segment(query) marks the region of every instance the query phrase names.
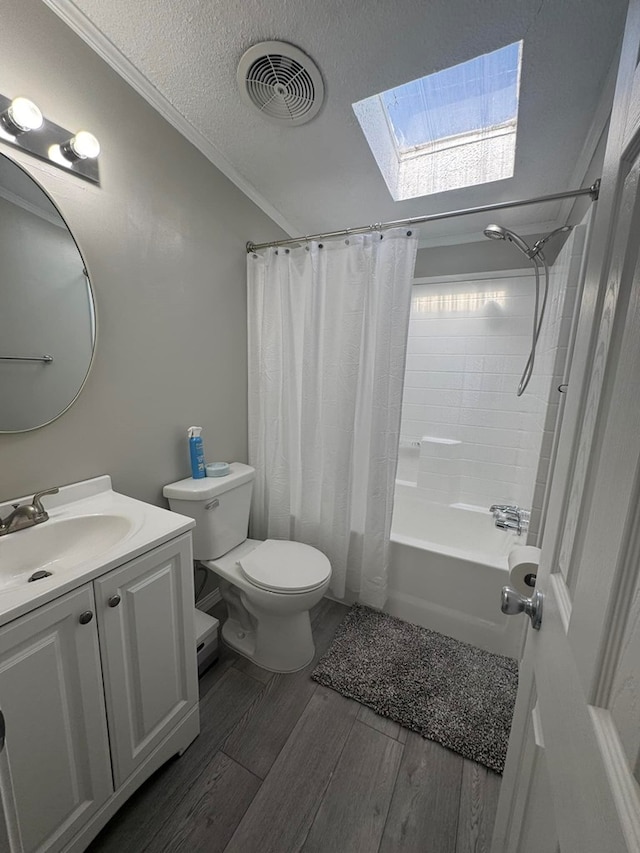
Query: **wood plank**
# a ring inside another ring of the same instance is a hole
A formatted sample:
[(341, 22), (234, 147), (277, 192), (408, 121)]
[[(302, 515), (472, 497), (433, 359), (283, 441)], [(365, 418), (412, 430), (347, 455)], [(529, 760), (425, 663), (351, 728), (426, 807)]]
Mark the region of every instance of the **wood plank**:
[(200, 777), (198, 784), (193, 787), (172, 814), (170, 823), (164, 831), (156, 836), (152, 843), (145, 849), (146, 853), (173, 853), (182, 850), (192, 853), (222, 853), (232, 835), (261, 784), (259, 779), (219, 751)]
[(501, 777), (480, 764), (464, 759), (457, 836), (456, 853), (489, 853), (501, 781)]
[(429, 850), (435, 853), (455, 853), (463, 764), (463, 758), (434, 742), (425, 739), (415, 733), (409, 731), (395, 789), (379, 853), (424, 853)]
[(259, 701), (255, 707), (251, 707), (234, 728), (221, 748), (225, 753), (263, 780), (266, 776), (315, 691), (317, 686), (305, 671), (304, 675), (296, 674), (290, 675), (276, 674), (264, 687)]
[(244, 657), (239, 655), (233, 666), (240, 671), (252, 677), (262, 683), (267, 685), (274, 675), (274, 673), (261, 667)]
[(250, 710), (234, 729), (222, 748), (225, 753), (259, 777), (265, 778), (312, 696), (317, 686), (310, 677), (318, 659), (326, 650), (333, 638), (336, 629), (343, 619), (347, 608), (325, 599), (323, 605), (316, 613), (314, 636), (316, 651), (314, 661), (298, 673), (288, 674), (274, 674), (265, 687), (258, 705)]
[(364, 705), (360, 705), (360, 710), (357, 717), (358, 721), (367, 725), (379, 732), (397, 740), (400, 733), (401, 726), (392, 720), (378, 714), (370, 708)]
[(314, 818), (320, 801), (338, 761), (358, 711), (358, 704), (326, 688), (318, 686), (312, 698), (258, 793), (253, 800), (224, 853), (248, 853), (253, 850), (262, 853), (291, 853), (302, 847)]
[(363, 851), (376, 851), (380, 843), (404, 747), (395, 740), (363, 723), (356, 721), (353, 727), (303, 848), (306, 853), (324, 853), (335, 850), (344, 853), (359, 853)]
[(88, 849), (92, 853), (120, 853), (124, 850), (141, 853), (149, 846), (156, 835), (171, 825), (173, 813), (192, 787), (201, 784), (200, 778), (229, 732), (259, 695), (262, 689), (258, 682), (230, 667), (208, 693), (200, 705), (201, 733), (190, 748), (178, 759), (167, 763), (142, 786), (109, 822)]

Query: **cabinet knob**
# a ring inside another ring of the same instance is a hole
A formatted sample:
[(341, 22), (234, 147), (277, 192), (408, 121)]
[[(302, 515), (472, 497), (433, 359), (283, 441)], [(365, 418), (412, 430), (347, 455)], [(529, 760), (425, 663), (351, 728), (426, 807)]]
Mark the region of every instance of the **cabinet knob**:
[(119, 594), (113, 594), (115, 595), (110, 596), (108, 600), (108, 605), (113, 608), (118, 606), (121, 601), (121, 598)]
[(80, 624), (88, 624), (93, 619), (93, 615), (92, 611), (88, 610), (80, 614), (79, 619)]

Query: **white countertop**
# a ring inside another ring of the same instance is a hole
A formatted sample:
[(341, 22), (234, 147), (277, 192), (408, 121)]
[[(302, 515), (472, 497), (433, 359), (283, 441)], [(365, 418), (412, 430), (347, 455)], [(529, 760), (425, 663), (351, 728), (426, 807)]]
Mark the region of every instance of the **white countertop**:
[[(0, 626), (115, 568), (192, 529), (195, 525), (194, 519), (134, 499), (113, 491), (109, 475), (101, 477), (62, 487), (57, 495), (43, 497), (43, 503), (49, 515), (49, 520), (33, 527), (0, 537), (0, 575), (3, 568), (10, 570), (8, 552), (14, 553), (20, 543), (28, 544), (26, 538), (54, 521), (82, 516), (123, 515), (130, 523), (130, 529), (124, 538), (99, 555), (85, 560), (79, 565), (59, 571), (54, 570), (52, 575), (37, 581), (4, 588), (0, 584)], [(31, 502), (32, 495), (0, 504), (0, 517), (5, 518), (12, 508), (12, 503)], [(12, 548), (2, 547), (11, 540)]]

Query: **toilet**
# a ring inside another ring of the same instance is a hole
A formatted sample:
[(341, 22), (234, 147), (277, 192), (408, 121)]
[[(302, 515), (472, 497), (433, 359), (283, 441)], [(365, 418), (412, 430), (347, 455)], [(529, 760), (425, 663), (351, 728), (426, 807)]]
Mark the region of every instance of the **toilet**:
[(188, 478), (164, 487), (163, 494), (168, 499), (171, 510), (194, 519), (197, 525), (193, 533), (193, 556), (217, 575), (222, 599), (226, 602), (228, 617), (222, 627), (222, 636), (227, 645), (265, 669), (277, 672), (295, 672), (310, 663), (315, 654), (309, 611), (323, 596), (328, 588), (331, 576), (331, 566), (327, 557), (315, 548), (298, 542), (271, 540), (261, 541), (247, 538), (249, 515), (255, 468), (235, 461), (225, 477)]

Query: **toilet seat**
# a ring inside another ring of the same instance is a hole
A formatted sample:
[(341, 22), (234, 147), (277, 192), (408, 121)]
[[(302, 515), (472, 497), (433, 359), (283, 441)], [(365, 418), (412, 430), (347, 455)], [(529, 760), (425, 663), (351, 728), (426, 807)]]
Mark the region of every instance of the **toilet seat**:
[(281, 593), (300, 593), (314, 590), (327, 581), (331, 572), (330, 562), (324, 554), (311, 546), (296, 542), (267, 539), (245, 556), (238, 560), (238, 565), (247, 579), (256, 586), (264, 590)]

